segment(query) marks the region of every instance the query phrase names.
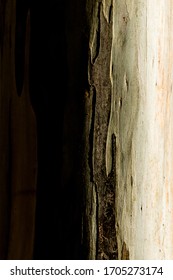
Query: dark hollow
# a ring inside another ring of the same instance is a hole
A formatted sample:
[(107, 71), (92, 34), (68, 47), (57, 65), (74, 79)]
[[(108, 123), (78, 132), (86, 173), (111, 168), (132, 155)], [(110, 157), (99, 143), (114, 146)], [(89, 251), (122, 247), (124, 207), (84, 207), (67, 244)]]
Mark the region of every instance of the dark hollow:
[(42, 0), (28, 1), (18, 0), (17, 5), (16, 44), (16, 60), (15, 64), (16, 68), (16, 82), (19, 96), (20, 95), (23, 81), (23, 69), (24, 57), (23, 53), (25, 33), (25, 28), (27, 11), (30, 9), (31, 22), (30, 47), (30, 95), (37, 122), (37, 138), (38, 160), (37, 189), (36, 220), (35, 230), (34, 259), (84, 259), (83, 247), (81, 239), (82, 231), (83, 191), (80, 177), (81, 171), (81, 157), (82, 149), (81, 144), (83, 109), (83, 100), (84, 90), (86, 86), (87, 68), (87, 37), (85, 33), (85, 1), (77, 0), (70, 0), (62, 1), (52, 0), (46, 1)]

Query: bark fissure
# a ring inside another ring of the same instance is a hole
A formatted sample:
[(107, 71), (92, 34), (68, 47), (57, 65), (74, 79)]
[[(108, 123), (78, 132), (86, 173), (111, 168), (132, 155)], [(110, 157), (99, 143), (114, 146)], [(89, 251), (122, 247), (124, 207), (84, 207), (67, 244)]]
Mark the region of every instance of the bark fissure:
[[(116, 138), (114, 134), (112, 134), (112, 161), (114, 161), (110, 174), (107, 177), (106, 170), (106, 146), (109, 122), (110, 122), (111, 101), (112, 89), (111, 77), (110, 73), (111, 69), (112, 33), (112, 5), (109, 10), (109, 22), (106, 18), (103, 11), (103, 3), (99, 3), (98, 7), (99, 19), (99, 32), (100, 36), (99, 47), (99, 52), (93, 63), (91, 62), (89, 70), (90, 83), (90, 91), (95, 92), (95, 100), (93, 105), (92, 124), (90, 130), (90, 157), (92, 156), (92, 160), (90, 159), (90, 170), (92, 170), (92, 179), (95, 187), (96, 199), (96, 259), (117, 259), (116, 231), (115, 226), (115, 187), (116, 177), (115, 173), (116, 167), (115, 160), (116, 162)], [(95, 35), (95, 40), (99, 39)], [(98, 42), (94, 43), (98, 45)]]

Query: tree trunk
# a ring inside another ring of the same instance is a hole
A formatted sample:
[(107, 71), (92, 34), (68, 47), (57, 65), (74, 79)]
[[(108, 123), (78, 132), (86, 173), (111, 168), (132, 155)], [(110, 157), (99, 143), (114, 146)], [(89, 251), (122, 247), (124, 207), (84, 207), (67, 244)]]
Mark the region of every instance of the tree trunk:
[(172, 217), (173, 211), (173, 153), (172, 149), (173, 133), (171, 126), (173, 122), (172, 95), (173, 36), (171, 31), (173, 18), (173, 4), (171, 0), (87, 0), (45, 1), (0, 0), (0, 259), (165, 259), (172, 259), (173, 255)]
[(88, 80), (89, 88), (85, 95), (87, 116), (85, 124), (86, 146), (85, 154), (86, 184), (86, 212), (85, 221), (86, 225), (87, 255), (91, 259), (172, 259), (173, 255), (172, 244), (173, 244), (172, 229), (173, 198), (172, 194), (173, 174), (172, 170), (173, 162), (172, 148), (173, 136), (171, 125), (173, 121), (172, 98), (172, 65), (173, 39), (171, 34), (173, 10), (172, 0), (147, 1), (143, 0), (137, 1), (120, 0), (112, 1), (94, 1), (87, 0), (87, 6), (88, 18), (90, 29)]

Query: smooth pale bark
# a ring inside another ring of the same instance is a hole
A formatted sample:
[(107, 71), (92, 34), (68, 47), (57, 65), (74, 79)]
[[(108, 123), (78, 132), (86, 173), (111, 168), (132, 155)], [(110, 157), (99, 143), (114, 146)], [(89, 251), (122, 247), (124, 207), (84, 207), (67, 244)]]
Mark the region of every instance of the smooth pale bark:
[(26, 34), (25, 62), (23, 87), (21, 97), (17, 93), (15, 77), (15, 35), (16, 1), (0, 1), (1, 5), (0, 15), (2, 23), (1, 27), (0, 56), (0, 259), (32, 259), (34, 236), (35, 212), (36, 176), (36, 124), (34, 114), (31, 105), (29, 94), (28, 76), (29, 54), (29, 14), (27, 23)]
[[(173, 259), (173, 221), (173, 131), (172, 127), (173, 121), (173, 91), (172, 87), (173, 75), (173, 37), (172, 33), (173, 9), (173, 4), (171, 0), (148, 1), (144, 0), (133, 1), (129, 0), (114, 0), (112, 1), (88, 1), (87, 8), (90, 27), (90, 36), (89, 82), (90, 86), (89, 91), (86, 95), (86, 108), (87, 114), (85, 131), (88, 138), (86, 152), (89, 156), (90, 162), (86, 164), (86, 190), (87, 198), (86, 219), (88, 227), (87, 235), (89, 258), (108, 259), (112, 258), (125, 259)], [(114, 214), (104, 215), (108, 210), (106, 196), (110, 199)], [(110, 215), (115, 222), (110, 229), (109, 234), (104, 231), (109, 224)], [(115, 254), (109, 254), (111, 248), (116, 250)], [(105, 246), (109, 247), (108, 252)]]

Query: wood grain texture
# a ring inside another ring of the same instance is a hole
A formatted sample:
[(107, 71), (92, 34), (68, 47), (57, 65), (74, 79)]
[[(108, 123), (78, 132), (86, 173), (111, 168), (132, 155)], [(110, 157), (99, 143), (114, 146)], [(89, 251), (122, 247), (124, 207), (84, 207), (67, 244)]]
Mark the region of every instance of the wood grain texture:
[[(105, 6), (101, 2), (95, 4), (95, 11), (96, 19), (94, 16), (93, 25), (91, 29), (90, 50), (89, 75), (90, 94), (92, 97), (92, 109), (90, 131), (90, 147), (89, 154), (90, 180), (92, 183), (91, 187), (94, 188), (94, 196), (95, 198), (92, 203), (94, 203), (92, 209), (95, 209), (94, 218), (90, 216), (91, 224), (96, 224), (95, 232), (95, 246), (90, 246), (90, 250), (96, 251), (94, 255), (96, 259), (116, 259), (117, 253), (115, 222), (115, 195), (116, 173), (116, 138), (113, 133), (111, 139), (112, 151), (112, 168), (110, 174), (107, 175), (106, 170), (106, 149), (107, 135), (110, 116), (111, 106), (112, 85), (111, 80), (111, 60), (112, 38), (112, 3), (108, 3), (110, 4), (108, 11), (109, 17), (105, 17), (104, 10)], [(90, 236), (94, 226), (90, 226)]]

